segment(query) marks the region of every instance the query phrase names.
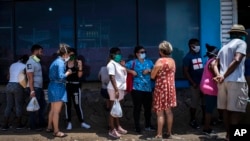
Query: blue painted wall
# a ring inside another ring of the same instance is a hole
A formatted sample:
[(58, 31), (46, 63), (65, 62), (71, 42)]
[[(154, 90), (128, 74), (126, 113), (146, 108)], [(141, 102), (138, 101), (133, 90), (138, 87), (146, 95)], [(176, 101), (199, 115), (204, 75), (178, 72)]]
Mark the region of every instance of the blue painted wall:
[[(200, 43), (202, 50), (201, 49), (202, 56), (206, 53), (206, 49), (205, 44), (207, 43), (211, 45), (215, 46), (219, 48), (221, 47), (220, 22), (221, 18), (220, 17), (220, 0), (200, 0)], [(206, 59), (205, 57), (204, 59)]]

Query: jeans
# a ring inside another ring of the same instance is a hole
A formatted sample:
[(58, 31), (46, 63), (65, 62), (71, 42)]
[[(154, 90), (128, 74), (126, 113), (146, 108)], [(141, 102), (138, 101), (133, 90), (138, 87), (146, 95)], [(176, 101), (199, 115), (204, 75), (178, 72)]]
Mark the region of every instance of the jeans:
[(9, 82), (6, 87), (6, 96), (7, 100), (6, 104), (7, 103), (4, 115), (6, 117), (10, 117), (12, 109), (14, 106), (15, 104), (16, 115), (17, 117), (21, 117), (23, 112), (24, 96), (24, 90), (22, 86), (18, 83), (14, 82)]
[[(33, 129), (37, 129), (42, 128), (46, 126), (45, 121), (45, 113), (46, 103), (43, 90), (42, 88), (34, 88), (36, 97), (38, 101), (40, 108), (38, 111), (33, 112), (29, 112), (29, 128)], [(28, 94), (30, 94), (30, 90), (28, 87), (27, 90)]]

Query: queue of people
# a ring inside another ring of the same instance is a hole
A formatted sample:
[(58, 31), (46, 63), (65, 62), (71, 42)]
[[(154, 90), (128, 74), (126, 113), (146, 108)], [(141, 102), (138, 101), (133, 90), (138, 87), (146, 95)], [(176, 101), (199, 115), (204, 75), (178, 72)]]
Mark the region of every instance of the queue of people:
[[(224, 121), (227, 134), (225, 139), (229, 140), (230, 133), (229, 128), (230, 124), (236, 125), (239, 124), (241, 113), (245, 112), (248, 99), (248, 87), (245, 75), (245, 60), (247, 46), (245, 40), (247, 33), (242, 25), (235, 24), (229, 32), (231, 40), (220, 49), (214, 46), (206, 44), (207, 51), (205, 57), (209, 57), (205, 64), (200, 52), (200, 44), (198, 39), (190, 39), (188, 43), (189, 51), (183, 59), (183, 72), (190, 85), (191, 98), (190, 113), (190, 120), (189, 125), (196, 130), (200, 128), (199, 120), (204, 124), (203, 131), (206, 135), (214, 132), (210, 126), (213, 110), (218, 109), (219, 119)], [(133, 109), (134, 129), (138, 134), (142, 134), (142, 127), (147, 131), (156, 131), (156, 135), (153, 139), (162, 139), (164, 123), (166, 123), (166, 138), (178, 138), (173, 135), (172, 129), (174, 117), (172, 109), (177, 106), (175, 79), (176, 66), (175, 61), (171, 56), (173, 49), (171, 43), (167, 41), (162, 41), (158, 47), (159, 57), (155, 63), (148, 59), (146, 49), (139, 45), (134, 48), (134, 58), (127, 62), (123, 61), (121, 49), (118, 47), (114, 47), (109, 50), (109, 56), (107, 64), (101, 68), (98, 77), (102, 82), (101, 94), (106, 100), (106, 109), (110, 111), (116, 101), (121, 102), (126, 94), (126, 80), (128, 72), (133, 75), (133, 86), (131, 94), (133, 105)], [(10, 66), (9, 82), (6, 87), (8, 104), (5, 110), (3, 130), (8, 130), (10, 112), (15, 102), (18, 122), (16, 129), (22, 129), (24, 126), (21, 122), (23, 99), (24, 89), (28, 93), (30, 97), (36, 97), (40, 106), (39, 110), (35, 112), (29, 112), (29, 123), (28, 125), (31, 130), (40, 130), (46, 126), (46, 132), (51, 132), (56, 137), (64, 137), (68, 135), (59, 129), (59, 117), (63, 104), (65, 104), (66, 119), (68, 123), (66, 129), (71, 130), (73, 126), (71, 119), (71, 107), (73, 103), (81, 127), (87, 129), (92, 128), (89, 124), (85, 122), (84, 113), (81, 106), (81, 83), (80, 79), (83, 74), (83, 64), (77, 57), (76, 50), (66, 44), (60, 43), (58, 53), (58, 57), (50, 64), (49, 73), (48, 99), (50, 107), (47, 127), (44, 116), (46, 104), (43, 91), (43, 79), (40, 61), (43, 49), (40, 45), (33, 45), (31, 49), (31, 53), (30, 57), (24, 56)], [(119, 118), (109, 114), (109, 128), (108, 135), (118, 139), (129, 132), (121, 124)], [(18, 81), (18, 74), (25, 71), (28, 79), (27, 88), (23, 88)], [(156, 113), (157, 119), (157, 129), (151, 124), (152, 110)], [(141, 121), (140, 115), (142, 106), (144, 110), (144, 126), (140, 125)], [(198, 108), (202, 108), (202, 118), (198, 119), (196, 113)]]

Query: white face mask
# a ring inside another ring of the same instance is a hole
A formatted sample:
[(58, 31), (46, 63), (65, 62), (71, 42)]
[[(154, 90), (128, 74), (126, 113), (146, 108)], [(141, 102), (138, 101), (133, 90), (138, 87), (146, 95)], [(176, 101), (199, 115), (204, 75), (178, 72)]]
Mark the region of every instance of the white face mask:
[(141, 59), (145, 59), (146, 55), (145, 53), (141, 53), (140, 56)]
[(69, 56), (63, 60), (65, 60), (65, 62), (69, 61), (70, 57)]
[(200, 46), (195, 46), (191, 48), (193, 49), (192, 50), (196, 53), (198, 53), (200, 50)]

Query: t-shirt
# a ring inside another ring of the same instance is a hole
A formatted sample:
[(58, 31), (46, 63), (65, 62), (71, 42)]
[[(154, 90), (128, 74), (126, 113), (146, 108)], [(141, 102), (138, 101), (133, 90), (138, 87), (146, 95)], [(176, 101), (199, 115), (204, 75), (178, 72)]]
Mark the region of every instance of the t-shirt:
[(101, 66), (100, 72), (99, 70), (98, 77), (100, 77), (101, 78), (102, 86), (103, 89), (107, 89), (107, 86), (109, 82), (110, 81), (108, 72), (107, 67), (108, 66), (103, 66), (102, 68)]
[(142, 62), (141, 62), (138, 59), (132, 60), (126, 63), (126, 67), (127, 69), (131, 69), (133, 65), (134, 62), (134, 69), (132, 70), (136, 71), (137, 75), (135, 77), (134, 75), (133, 84), (133, 90), (137, 90), (142, 91), (151, 92), (152, 90), (153, 85), (151, 80), (150, 73), (146, 74), (143, 74), (143, 71), (149, 69), (147, 70), (152, 70), (152, 69), (154, 65), (152, 61), (148, 59), (146, 59)]
[(25, 64), (24, 64), (19, 61), (17, 62), (16, 62), (11, 65), (9, 70), (10, 76), (9, 82), (19, 82), (18, 80), (18, 76), (23, 70), (24, 72), (25, 66)]
[[(112, 60), (111, 59), (107, 66), (108, 74), (110, 75), (114, 75), (115, 77), (116, 84), (118, 89), (121, 90), (126, 90), (126, 84), (127, 72), (125, 68), (126, 67), (124, 67), (118, 63)], [(114, 89), (113, 85), (112, 84), (110, 80), (107, 87), (107, 89)]]
[[(26, 64), (26, 72), (33, 72), (34, 86), (34, 87), (41, 88), (43, 87), (43, 83), (42, 68), (40, 62), (36, 62), (33, 58), (33, 56), (30, 56), (29, 59)], [(28, 82), (27, 87), (29, 87), (29, 83)]]
[(203, 67), (203, 62), (200, 54), (199, 53), (195, 53), (189, 52), (183, 59), (183, 67), (188, 67), (188, 72), (193, 80), (196, 84), (199, 84), (201, 80), (204, 66)]
[[(240, 53), (246, 55), (246, 51), (247, 47), (246, 42), (240, 39), (232, 39), (231, 41), (222, 47), (218, 53), (217, 59), (218, 57), (220, 61), (220, 74), (224, 75), (224, 74), (227, 70), (230, 64), (233, 60), (236, 53)], [(244, 57), (237, 68), (227, 77), (226, 77), (224, 81), (241, 82), (246, 82), (244, 74), (245, 70), (245, 57)]]

